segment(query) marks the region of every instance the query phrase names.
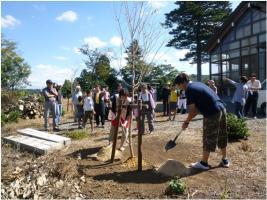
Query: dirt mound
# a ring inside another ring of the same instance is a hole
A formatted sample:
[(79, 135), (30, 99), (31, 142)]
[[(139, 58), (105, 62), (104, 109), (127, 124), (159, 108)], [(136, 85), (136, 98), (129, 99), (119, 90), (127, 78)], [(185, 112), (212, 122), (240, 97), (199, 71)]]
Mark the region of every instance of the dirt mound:
[[(131, 158), (128, 159), (124, 162), (123, 162), (121, 166), (125, 168), (129, 168), (127, 169), (133, 168), (137, 168), (138, 164), (138, 158), (136, 157)], [(143, 159), (142, 161), (142, 165), (143, 167), (148, 165)]]
[[(104, 147), (100, 149), (99, 152), (88, 156), (88, 157), (96, 160), (105, 162), (110, 160), (111, 159), (112, 147)], [(117, 150), (116, 149), (115, 156), (115, 160), (121, 160), (123, 157), (122, 152)]]
[(158, 173), (164, 176), (168, 177), (172, 177), (176, 176), (181, 177), (188, 175), (190, 173), (190, 169), (186, 167), (185, 166), (185, 165), (178, 161), (171, 159), (170, 159), (165, 162), (161, 164), (157, 170)]

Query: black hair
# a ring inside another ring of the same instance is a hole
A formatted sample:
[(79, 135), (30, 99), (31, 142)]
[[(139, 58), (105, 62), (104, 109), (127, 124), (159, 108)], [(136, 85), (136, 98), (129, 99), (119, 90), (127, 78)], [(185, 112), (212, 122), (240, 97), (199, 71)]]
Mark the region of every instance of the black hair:
[(175, 79), (174, 82), (176, 84), (180, 84), (187, 83), (191, 80), (189, 80), (189, 76), (185, 73), (180, 73), (182, 74), (178, 74)]
[(78, 99), (79, 102), (83, 101), (82, 100), (82, 96), (79, 96)]
[(242, 76), (240, 79), (242, 83), (247, 83), (248, 79), (246, 76)]
[(129, 96), (129, 92), (125, 89), (121, 88), (123, 89), (120, 89), (119, 94), (120, 98), (122, 96)]

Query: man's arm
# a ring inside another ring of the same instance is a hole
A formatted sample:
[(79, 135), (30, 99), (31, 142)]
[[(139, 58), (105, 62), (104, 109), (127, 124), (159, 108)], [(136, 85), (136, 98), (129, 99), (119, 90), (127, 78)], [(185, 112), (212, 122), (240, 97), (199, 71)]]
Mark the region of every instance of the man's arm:
[(198, 114), (198, 110), (195, 105), (196, 104), (192, 104), (188, 105), (188, 111), (189, 109), (187, 119), (185, 120), (182, 126), (182, 128), (183, 130), (187, 128), (191, 120)]
[(43, 90), (44, 97), (45, 96), (48, 98), (55, 97), (55, 95), (50, 93), (46, 90)]

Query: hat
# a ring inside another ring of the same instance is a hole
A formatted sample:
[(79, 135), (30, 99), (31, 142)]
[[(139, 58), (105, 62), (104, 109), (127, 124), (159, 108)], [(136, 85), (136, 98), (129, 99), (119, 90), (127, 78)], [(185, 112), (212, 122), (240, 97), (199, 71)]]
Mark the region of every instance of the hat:
[(49, 78), (46, 82), (46, 84), (52, 84), (53, 83)]

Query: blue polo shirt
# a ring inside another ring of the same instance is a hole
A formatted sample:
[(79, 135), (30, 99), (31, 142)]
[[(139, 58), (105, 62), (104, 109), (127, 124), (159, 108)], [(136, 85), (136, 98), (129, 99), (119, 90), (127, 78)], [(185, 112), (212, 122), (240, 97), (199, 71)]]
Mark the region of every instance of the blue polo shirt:
[(205, 117), (209, 117), (225, 109), (224, 103), (223, 102), (213, 90), (206, 85), (200, 82), (191, 82), (193, 83), (189, 83), (187, 87), (185, 92), (187, 100), (187, 105), (194, 104), (201, 114)]

